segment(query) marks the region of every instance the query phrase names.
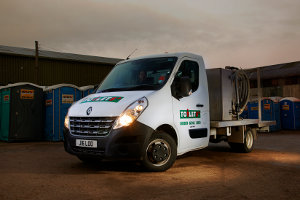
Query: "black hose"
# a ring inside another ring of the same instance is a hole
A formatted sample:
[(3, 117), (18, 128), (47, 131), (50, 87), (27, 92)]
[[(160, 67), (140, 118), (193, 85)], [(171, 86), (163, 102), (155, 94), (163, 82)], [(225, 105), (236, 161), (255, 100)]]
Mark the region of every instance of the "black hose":
[(250, 84), (249, 79), (246, 73), (241, 69), (242, 70), (234, 70), (234, 72), (232, 76), (232, 79), (234, 88), (234, 92), (232, 106), (232, 112), (237, 118), (238, 119), (240, 114), (242, 113), (246, 106), (249, 100), (250, 94)]

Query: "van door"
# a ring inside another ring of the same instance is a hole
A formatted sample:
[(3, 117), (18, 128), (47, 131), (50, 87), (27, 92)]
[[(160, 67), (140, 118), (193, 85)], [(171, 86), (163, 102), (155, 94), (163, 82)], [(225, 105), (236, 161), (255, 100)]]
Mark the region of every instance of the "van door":
[[(179, 139), (178, 150), (178, 154), (183, 153), (189, 151), (193, 149), (202, 148), (206, 147), (208, 145), (209, 135), (209, 112), (207, 81), (204, 67), (204, 63), (199, 63), (198, 61), (190, 59), (183, 59), (177, 72), (174, 78), (171, 88), (172, 92), (173, 114), (173, 118), (175, 126), (177, 130)], [(174, 94), (174, 90), (176, 90), (176, 85), (181, 77), (188, 77), (191, 83), (191, 91), (189, 96), (177, 99)], [(201, 68), (198, 66), (202, 64)]]

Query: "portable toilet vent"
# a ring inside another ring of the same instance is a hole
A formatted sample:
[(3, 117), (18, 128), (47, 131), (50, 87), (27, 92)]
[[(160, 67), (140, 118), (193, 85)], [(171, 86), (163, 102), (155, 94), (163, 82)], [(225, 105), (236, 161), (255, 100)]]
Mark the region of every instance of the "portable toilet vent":
[(1, 113), (1, 120), (0, 139), (6, 141), (21, 141), (42, 140), (43, 130), (43, 91), (41, 87), (30, 83), (17, 83), (15, 84), (10, 84), (1, 88)]
[(70, 106), (75, 102), (81, 99), (81, 92), (77, 86), (69, 84), (58, 84), (60, 85), (55, 85), (48, 87), (44, 90), (45, 100), (45, 113), (46, 117), (45, 122), (45, 139), (49, 141), (62, 141), (64, 137), (63, 138), (63, 134), (64, 120)]
[(282, 129), (289, 129), (291, 130), (300, 129), (300, 99), (299, 99), (292, 97), (285, 97), (287, 98), (283, 98), (280, 102), (281, 115), (281, 119)]

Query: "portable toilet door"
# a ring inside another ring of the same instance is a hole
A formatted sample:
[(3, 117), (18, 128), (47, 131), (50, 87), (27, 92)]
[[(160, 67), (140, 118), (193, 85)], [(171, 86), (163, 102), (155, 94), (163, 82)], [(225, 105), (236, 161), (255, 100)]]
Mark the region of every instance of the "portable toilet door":
[(285, 97), (287, 98), (283, 98), (280, 102), (281, 112), (281, 119), (282, 129), (288, 129), (292, 130), (296, 129), (300, 129), (300, 99), (299, 99), (292, 97)]
[(31, 83), (18, 83), (5, 86), (2, 90), (2, 107), (1, 128), (2, 138), (6, 141), (22, 141), (41, 140), (43, 127), (43, 90), (38, 86)]
[(280, 130), (281, 126), (280, 119), (280, 109), (279, 98), (276, 97), (262, 98), (262, 120), (271, 121), (276, 121), (276, 125), (273, 125), (269, 127), (270, 132), (271, 131), (275, 131)]
[(54, 137), (54, 100), (54, 90), (51, 89), (51, 90), (44, 91), (45, 107), (45, 116), (44, 139), (48, 141), (53, 141)]
[(294, 123), (295, 121), (295, 129), (300, 130), (300, 100), (295, 102), (294, 103), (294, 111), (295, 115), (294, 113), (295, 118)]
[(248, 113), (249, 113), (248, 115), (249, 119), (258, 119), (258, 102), (256, 101), (252, 101), (254, 102), (249, 102), (248, 109)]
[(2, 92), (1, 88), (3, 87), (0, 87), (0, 142), (2, 140), (1, 127), (1, 121), (2, 111), (1, 113), (2, 109)]
[(73, 103), (73, 102), (77, 101), (81, 99), (81, 92), (77, 86), (69, 84), (60, 84), (49, 87), (45, 90), (45, 103), (46, 107), (45, 114), (46, 112), (45, 133), (45, 139), (51, 141), (61, 141), (64, 139), (63, 134), (64, 120), (69, 108)]
[(6, 89), (1, 89), (1, 94), (2, 98), (1, 105), (1, 129), (0, 133), (1, 133), (0, 137), (1, 137), (0, 139), (4, 141), (8, 141), (9, 134), (10, 110), (10, 106), (11, 92), (10, 88), (4, 88)]
[(3, 140), (5, 139), (2, 139), (1, 125), (2, 113), (2, 87), (0, 87), (0, 141)]
[(242, 117), (244, 119), (248, 119), (249, 117), (249, 102), (248, 102), (245, 108), (241, 114), (240, 113), (240, 117)]
[(71, 105), (75, 102), (81, 99), (82, 95), (82, 93), (78, 87), (76, 86), (71, 87), (69, 86), (64, 86), (66, 87), (61, 87), (59, 91), (60, 101), (60, 111), (59, 115), (60, 127), (59, 131), (60, 139), (63, 140), (64, 140), (63, 132), (65, 116), (66, 116)]

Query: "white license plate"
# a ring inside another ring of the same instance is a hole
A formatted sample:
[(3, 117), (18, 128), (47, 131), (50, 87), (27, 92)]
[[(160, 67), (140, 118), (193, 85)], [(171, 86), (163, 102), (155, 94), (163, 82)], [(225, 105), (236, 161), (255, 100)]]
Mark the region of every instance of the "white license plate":
[(95, 140), (88, 140), (76, 139), (76, 146), (79, 147), (84, 147), (93, 148), (97, 148), (97, 141)]

